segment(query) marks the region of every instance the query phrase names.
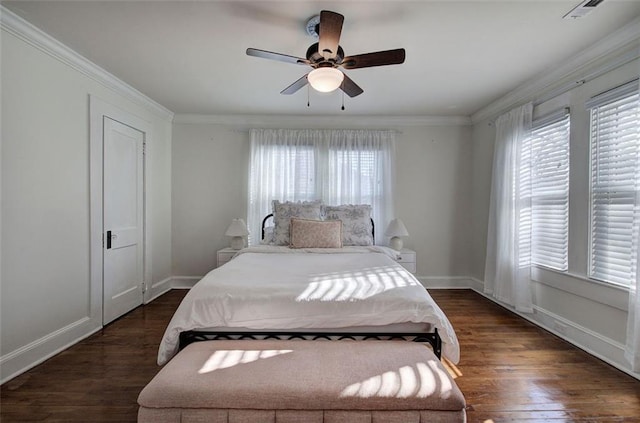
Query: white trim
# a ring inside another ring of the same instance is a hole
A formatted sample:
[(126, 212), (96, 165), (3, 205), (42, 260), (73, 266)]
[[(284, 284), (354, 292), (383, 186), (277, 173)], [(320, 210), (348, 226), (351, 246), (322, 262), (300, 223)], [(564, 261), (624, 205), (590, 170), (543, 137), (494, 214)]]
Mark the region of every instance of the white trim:
[[(624, 357), (624, 346), (620, 343), (535, 305), (533, 314), (523, 314), (489, 296), (483, 292), (484, 282), (473, 277), (427, 276), (419, 276), (418, 280), (429, 289), (470, 289), (530, 322), (540, 327), (635, 378), (640, 380), (640, 373), (634, 373), (627, 367)], [(4, 383), (100, 330), (102, 326), (93, 326), (96, 320), (86, 317), (45, 336), (0, 358), (1, 379), (0, 383)], [(174, 276), (154, 283), (149, 291), (156, 293), (147, 303), (172, 289), (191, 289), (203, 276)], [(556, 321), (565, 327), (562, 333), (555, 329)]]
[(566, 272), (561, 272), (550, 269), (534, 266), (531, 270), (531, 277), (532, 281), (582, 297), (627, 312), (629, 291), (628, 287), (624, 287), (591, 279)]
[[(624, 359), (624, 345), (616, 341), (611, 339), (538, 306), (533, 306), (535, 319), (531, 318), (526, 319), (532, 322), (555, 334), (557, 336), (577, 346), (595, 356), (611, 364), (616, 362), (610, 358), (615, 356), (621, 363)], [(553, 328), (556, 322), (566, 327), (566, 333), (562, 333), (557, 329)], [(527, 318), (525, 314), (521, 316)], [(603, 354), (597, 351), (605, 352)]]
[[(130, 113), (108, 103), (91, 94), (89, 100), (90, 130), (90, 241), (90, 317), (102, 325), (103, 291), (103, 117), (105, 116), (138, 130), (144, 133), (144, 141), (148, 146), (154, 143), (150, 123)], [(152, 259), (151, 246), (151, 216), (149, 190), (148, 185), (150, 181), (147, 157), (144, 157), (144, 188), (145, 193), (144, 204), (144, 283), (146, 288), (151, 280), (152, 271), (151, 264)], [(143, 293), (143, 303), (145, 297)]]
[(467, 277), (436, 276), (416, 276), (416, 277), (426, 289), (469, 289), (471, 282), (471, 278)]
[(175, 114), (173, 122), (180, 124), (207, 124), (228, 125), (243, 130), (256, 128), (298, 127), (302, 128), (315, 127), (345, 127), (354, 128), (364, 127), (369, 129), (380, 128), (416, 126), (468, 126), (472, 124), (471, 119), (467, 116), (364, 116), (344, 115), (336, 116), (316, 115), (312, 116), (302, 115), (211, 115), (189, 114)]
[(48, 334), (28, 344), (0, 357), (0, 385), (8, 381), (32, 368), (82, 340), (88, 337), (102, 328), (101, 324), (96, 324), (95, 320), (87, 316), (80, 319), (66, 326)]
[[(551, 69), (540, 73), (544, 76), (533, 78), (494, 102), (480, 109), (471, 116), (471, 120), (474, 124), (495, 117), (508, 110), (531, 99), (539, 98), (546, 93), (554, 91), (561, 86), (565, 92), (572, 87), (581, 85), (585, 79), (591, 79), (613, 69), (640, 57), (640, 50), (637, 45), (629, 47), (633, 44), (637, 44), (640, 39), (640, 17), (636, 19), (584, 50)], [(603, 64), (597, 62), (610, 56), (612, 52), (618, 52), (618, 56)], [(619, 50), (630, 48), (633, 50), (619, 56)], [(589, 66), (595, 69), (588, 70)]]
[(157, 298), (169, 291), (173, 288), (173, 278), (169, 277), (158, 282), (154, 283), (145, 291), (145, 295), (144, 304), (148, 304)]
[(195, 284), (203, 278), (203, 276), (172, 276), (172, 289), (188, 289), (192, 288)]
[(161, 118), (169, 121), (173, 119), (174, 113), (155, 101), (79, 54), (11, 11), (4, 6), (0, 4), (0, 28), (65, 64), (95, 81), (154, 113)]
[[(533, 307), (534, 313), (530, 314), (522, 313), (517, 311), (512, 307), (484, 293), (482, 289), (470, 288), (484, 297), (512, 312), (539, 327), (540, 327), (603, 361), (635, 378), (640, 380), (640, 373), (636, 373), (630, 370), (624, 356), (624, 345), (618, 342), (535, 305)], [(558, 322), (565, 327), (562, 333), (554, 328)], [(484, 286), (483, 282), (475, 278), (471, 278), (476, 286)]]
[(592, 97), (585, 103), (585, 108), (591, 109), (605, 105), (605, 104), (614, 102), (626, 97), (639, 93), (639, 78), (637, 77), (632, 80), (617, 87), (608, 90)]

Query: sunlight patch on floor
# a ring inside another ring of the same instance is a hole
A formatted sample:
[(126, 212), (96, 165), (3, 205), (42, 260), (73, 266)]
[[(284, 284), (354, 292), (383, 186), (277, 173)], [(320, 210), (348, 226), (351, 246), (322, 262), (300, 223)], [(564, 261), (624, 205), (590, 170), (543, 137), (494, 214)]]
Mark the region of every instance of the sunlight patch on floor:
[(443, 357), (441, 361), (443, 365), (452, 378), (455, 379), (462, 376), (463, 375), (460, 369), (453, 363), (445, 357)]

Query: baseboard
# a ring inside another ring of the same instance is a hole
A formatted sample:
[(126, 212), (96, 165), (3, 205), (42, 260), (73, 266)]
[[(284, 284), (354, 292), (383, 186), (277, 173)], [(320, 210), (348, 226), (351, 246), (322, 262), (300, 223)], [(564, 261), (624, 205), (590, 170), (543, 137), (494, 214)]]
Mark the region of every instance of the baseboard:
[(160, 296), (169, 291), (173, 288), (173, 277), (168, 277), (168, 278), (152, 284), (148, 289), (145, 294), (145, 299), (144, 304), (148, 304)]
[[(102, 329), (102, 322), (87, 316), (79, 320), (46, 335), (28, 344), (0, 357), (0, 384), (3, 384), (52, 357)], [(170, 277), (151, 285), (145, 294), (144, 304), (147, 304), (172, 289), (190, 289), (202, 277)]]
[[(483, 293), (484, 282), (472, 277), (445, 277), (419, 276), (418, 280), (428, 289), (471, 289), (486, 298), (581, 349), (635, 378), (640, 380), (640, 374), (630, 370), (624, 358), (624, 345), (535, 305), (534, 313), (530, 315), (517, 312), (511, 307)], [(0, 385), (4, 383), (93, 334), (102, 328), (101, 322), (92, 321), (89, 317), (85, 317), (1, 357), (0, 358)], [(149, 289), (149, 299), (145, 301), (145, 305), (172, 289), (190, 289), (203, 277), (199, 276), (174, 276), (155, 283)], [(557, 326), (563, 328), (562, 333), (554, 328)]]
[(420, 281), (422, 285), (429, 289), (469, 289), (473, 283), (472, 278), (468, 277), (461, 277), (439, 276), (417, 276), (416, 278)]
[(173, 289), (189, 289), (193, 287), (198, 281), (202, 279), (203, 276), (173, 276), (171, 284)]
[[(640, 373), (631, 371), (624, 357), (624, 345), (603, 335), (598, 333), (538, 306), (534, 305), (534, 313), (530, 314), (518, 312), (512, 307), (488, 295), (483, 292), (484, 282), (471, 277), (474, 287), (469, 287), (486, 298), (541, 328), (551, 333), (629, 375), (640, 380)], [(561, 327), (562, 331), (555, 329)]]
[(84, 339), (98, 331), (102, 328), (101, 322), (92, 321), (89, 317), (85, 317), (74, 322), (43, 337), (0, 357), (0, 385), (23, 373)]

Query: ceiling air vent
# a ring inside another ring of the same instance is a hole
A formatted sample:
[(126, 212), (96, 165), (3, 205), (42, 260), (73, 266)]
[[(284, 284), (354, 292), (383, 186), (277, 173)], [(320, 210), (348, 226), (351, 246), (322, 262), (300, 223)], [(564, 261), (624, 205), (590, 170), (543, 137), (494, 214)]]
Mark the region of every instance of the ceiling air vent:
[(572, 19), (581, 18), (585, 16), (593, 10), (597, 6), (605, 0), (585, 0), (579, 4), (569, 12), (563, 16), (563, 19)]

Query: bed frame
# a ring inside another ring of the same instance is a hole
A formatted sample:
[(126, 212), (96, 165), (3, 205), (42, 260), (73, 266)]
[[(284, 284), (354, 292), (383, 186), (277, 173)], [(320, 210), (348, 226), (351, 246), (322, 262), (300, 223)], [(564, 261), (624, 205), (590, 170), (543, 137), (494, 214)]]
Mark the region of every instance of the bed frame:
[[(442, 342), (437, 330), (434, 327), (434, 332), (316, 332), (294, 331), (203, 331), (191, 330), (180, 333), (179, 340), (179, 350), (194, 342), (216, 340), (249, 340), (271, 339), (288, 340), (318, 340), (322, 339), (331, 340), (402, 340), (425, 343), (429, 343), (435, 355), (441, 360), (442, 348)], [(261, 236), (264, 240), (266, 223), (274, 214), (270, 214), (263, 219)], [(375, 240), (373, 219), (371, 219), (373, 240)]]

